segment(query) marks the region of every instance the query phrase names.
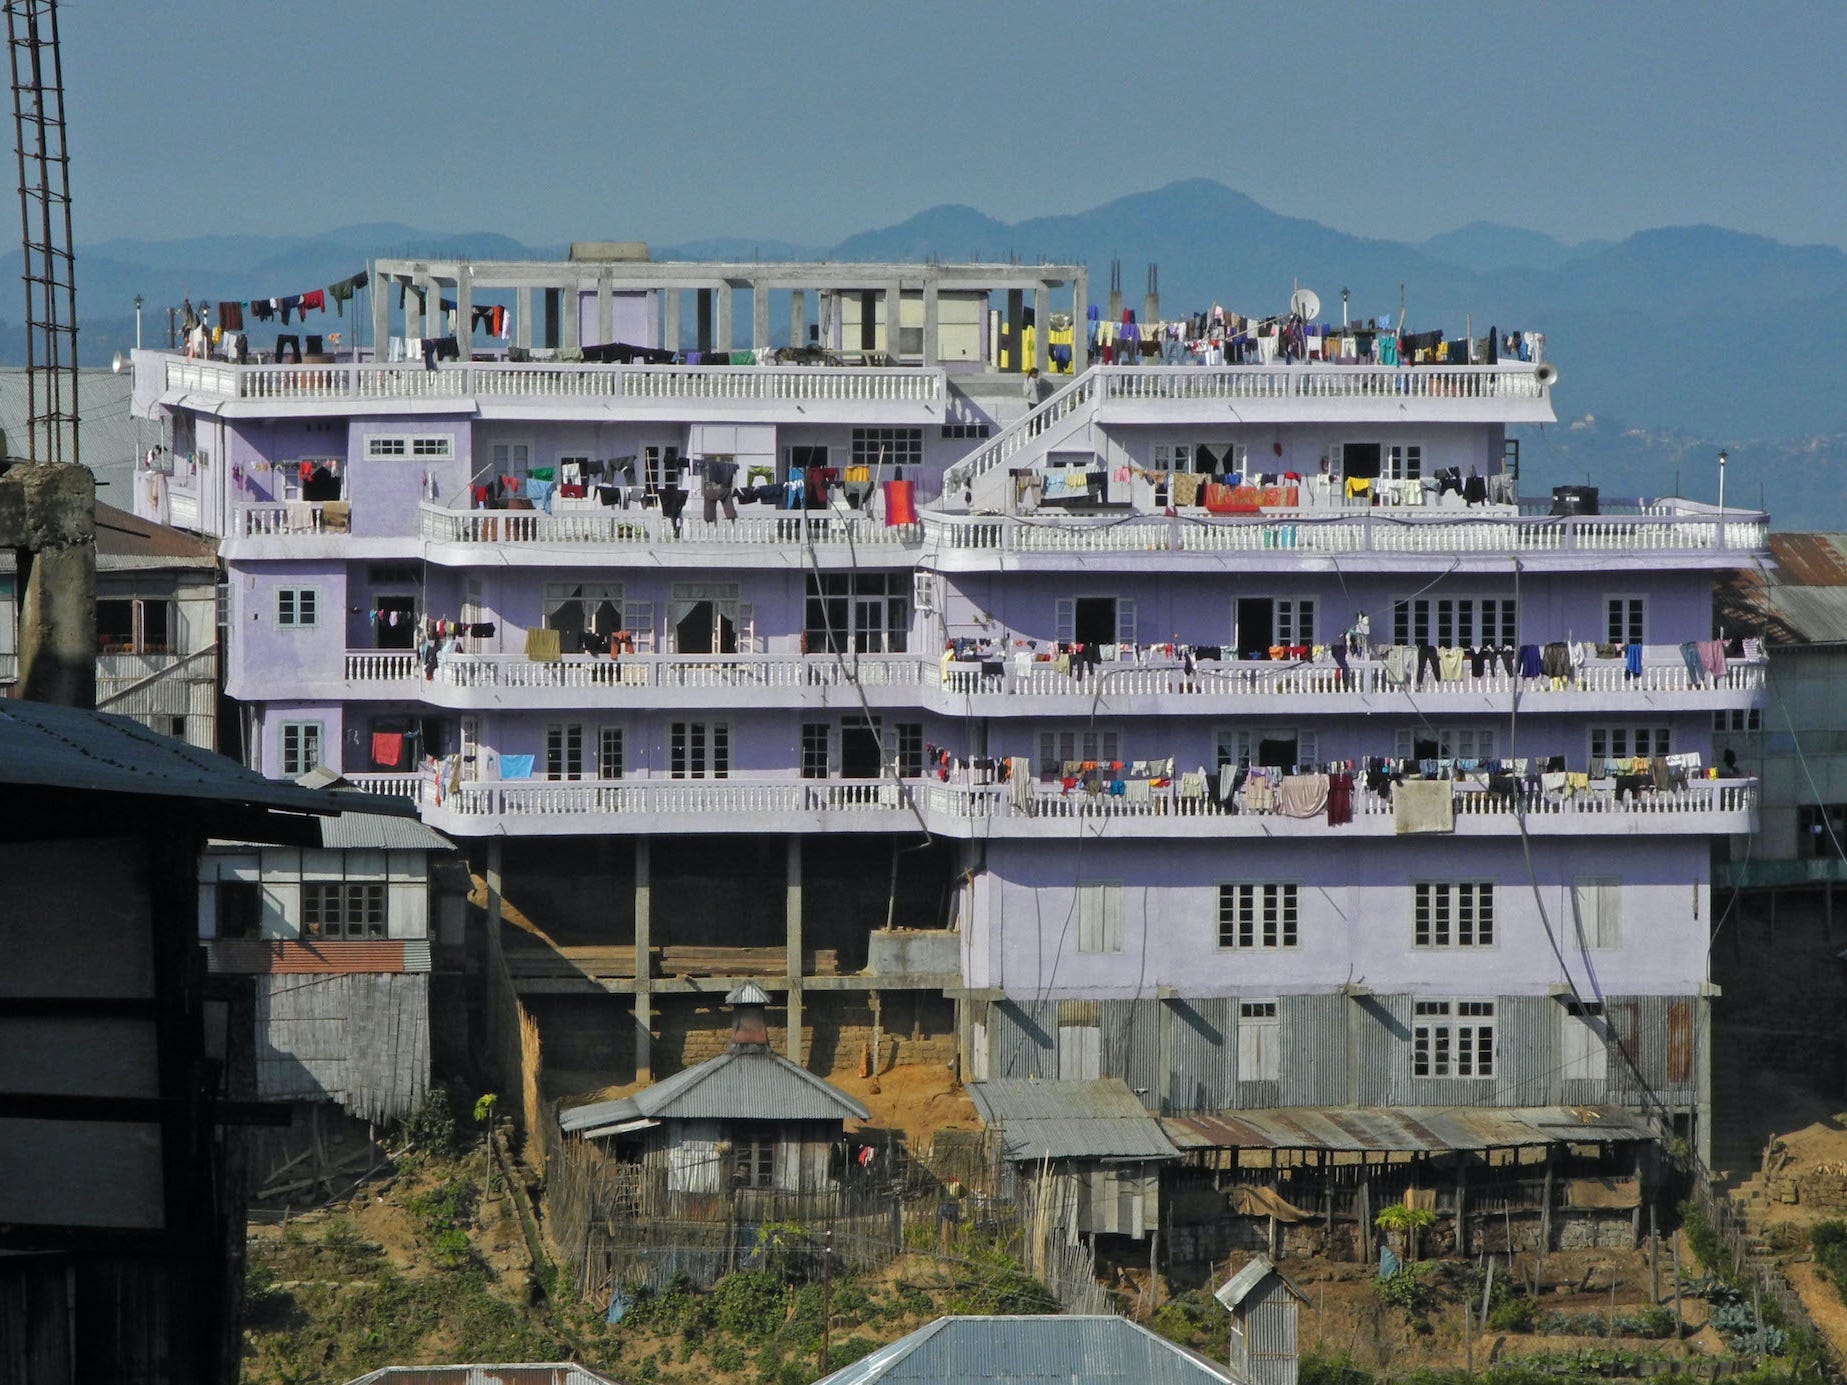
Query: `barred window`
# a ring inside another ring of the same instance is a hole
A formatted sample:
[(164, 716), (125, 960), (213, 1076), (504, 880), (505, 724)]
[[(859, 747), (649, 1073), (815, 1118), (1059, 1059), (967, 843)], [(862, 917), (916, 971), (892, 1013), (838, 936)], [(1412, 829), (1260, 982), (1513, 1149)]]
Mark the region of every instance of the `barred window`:
[(896, 466), (921, 465), (923, 458), (923, 432), (921, 428), (854, 428), (851, 433), (851, 464), (858, 466)]
[(303, 883), (302, 890), (302, 932), (305, 937), (328, 939), (353, 939), (382, 938), (386, 936), (386, 887), (382, 884), (334, 882)]
[(1413, 1048), (1413, 1075), (1417, 1077), (1454, 1078), (1492, 1078), (1495, 1068), (1495, 1004), (1486, 1000), (1414, 1001)]
[(1414, 945), (1418, 947), (1486, 947), (1494, 945), (1494, 888), (1491, 882), (1421, 882), (1415, 886), (1414, 909)]
[(1220, 884), (1218, 916), (1220, 948), (1263, 949), (1295, 948), (1298, 944), (1298, 885), (1277, 883), (1251, 884)]

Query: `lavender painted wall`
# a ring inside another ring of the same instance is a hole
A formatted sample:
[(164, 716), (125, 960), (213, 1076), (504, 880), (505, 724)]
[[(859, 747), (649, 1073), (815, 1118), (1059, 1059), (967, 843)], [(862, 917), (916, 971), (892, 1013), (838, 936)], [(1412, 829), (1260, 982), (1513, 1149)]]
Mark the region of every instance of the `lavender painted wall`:
[[(1378, 992), (1442, 995), (1543, 994), (1561, 978), (1518, 840), (1471, 841), (1464, 856), (1449, 839), (1348, 842), (1333, 852), (1339, 829), (1330, 829), (1327, 841), (1215, 844), (1202, 842), (1126, 843), (1089, 839), (1053, 845), (998, 841), (987, 845), (987, 870), (967, 925), (971, 983), (1038, 998), (1151, 996), (1163, 985), (1190, 995), (1262, 995), (1363, 984)], [(1581, 990), (1593, 989), (1572, 930), (1571, 883), (1592, 877), (1623, 882), (1619, 946), (1589, 951), (1601, 989), (1622, 994), (1688, 994), (1706, 980), (1706, 952), (1685, 940), (1704, 935), (1709, 919), (1708, 846), (1700, 839), (1651, 841), (1649, 849), (1586, 837), (1533, 843), (1537, 892)], [(1412, 906), (1415, 881), (1493, 881), (1497, 942), (1489, 948), (1417, 948), (1412, 945)], [(1218, 947), (1218, 885), (1237, 882), (1295, 882), (1300, 888), (1300, 947), (1291, 950), (1225, 949)], [(1075, 888), (1079, 881), (1122, 884), (1120, 953), (1080, 953)]]
[[(659, 293), (653, 291), (614, 291), (610, 294), (612, 326), (608, 335), (603, 335), (599, 326), (598, 294), (594, 291), (579, 291), (579, 342), (584, 345), (615, 343), (652, 348), (659, 345), (660, 329)], [(748, 337), (748, 318), (746, 318), (744, 335)]]
[[(233, 567), (229, 579), (229, 621), (231, 628), (226, 661), (226, 693), (239, 699), (260, 701), (273, 693), (303, 683), (324, 681), (330, 670), (340, 668), (347, 641), (347, 564), (337, 561), (276, 561)], [(313, 591), (316, 622), (313, 626), (284, 626), (279, 623), (278, 591)]]
[[(420, 525), (418, 511), (429, 487), (433, 487), (436, 502), (448, 505), (465, 504), (466, 482), (473, 470), (470, 428), (465, 420), (436, 414), (389, 420), (365, 419), (351, 422), (346, 494), (352, 505), (352, 532), (359, 537), (380, 537), (418, 534)], [(448, 460), (410, 456), (376, 459), (367, 457), (367, 439), (385, 435), (452, 438), (452, 455)]]

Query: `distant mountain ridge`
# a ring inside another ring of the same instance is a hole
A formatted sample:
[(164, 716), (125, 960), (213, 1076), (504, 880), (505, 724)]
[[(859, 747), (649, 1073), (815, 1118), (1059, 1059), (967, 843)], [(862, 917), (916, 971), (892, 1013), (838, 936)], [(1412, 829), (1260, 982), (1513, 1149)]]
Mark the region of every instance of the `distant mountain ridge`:
[[(1250, 314), (1278, 311), (1297, 282), (1319, 291), (1325, 319), (1338, 319), (1344, 286), (1353, 318), (1396, 316), (1402, 294), (1411, 328), (1542, 330), (1562, 378), (1555, 396), (1562, 416), (1621, 417), (1639, 427), (1713, 437), (1804, 438), (1847, 433), (1840, 364), (1847, 354), (1847, 254), (1835, 246), (1793, 245), (1711, 226), (1656, 227), (1615, 242), (1568, 245), (1542, 233), (1480, 221), (1414, 244), (1355, 233), (1279, 213), (1214, 180), (1190, 179), (1108, 201), (1088, 210), (1004, 222), (967, 205), (945, 204), (821, 248), (736, 235), (652, 248), (657, 258), (1081, 260), (1089, 265), (1092, 301), (1105, 299), (1110, 260), (1120, 259), (1126, 304), (1140, 311), (1148, 263), (1157, 264), (1163, 309), (1182, 314), (1218, 303)], [(185, 296), (219, 299), (297, 292), (354, 272), (373, 256), (559, 257), (565, 245), (530, 245), (489, 231), (443, 232), (379, 221), (306, 235), (196, 237), (165, 241), (119, 238), (78, 247), (83, 359), (97, 365), (132, 342), (134, 295), (146, 297), (149, 340), (165, 337), (165, 307)], [(21, 332), (0, 332), (0, 361), (20, 359)], [(18, 275), (18, 253), (0, 274)]]

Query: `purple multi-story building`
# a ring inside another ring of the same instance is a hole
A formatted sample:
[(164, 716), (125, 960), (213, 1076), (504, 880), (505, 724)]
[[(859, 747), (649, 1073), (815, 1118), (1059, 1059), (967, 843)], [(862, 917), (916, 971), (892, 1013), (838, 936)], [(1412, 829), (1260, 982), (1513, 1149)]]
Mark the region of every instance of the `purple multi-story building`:
[[(242, 705), (248, 762), (278, 776), (325, 764), (366, 787), (416, 796), (425, 820), (469, 846), (491, 889), (527, 922), (501, 955), (542, 1032), (548, 1071), (604, 1082), (676, 1068), (722, 1045), (724, 991), (751, 978), (779, 997), (787, 1052), (822, 1069), (870, 1055), (954, 1058), (968, 1078), (1119, 1076), (1163, 1113), (1276, 1107), (1646, 1105), (1704, 1135), (1710, 839), (1753, 830), (1756, 787), (1709, 764), (1714, 715), (1759, 704), (1762, 662), (1712, 639), (1712, 577), (1765, 545), (1765, 517), (1678, 501), (1609, 503), (1588, 488), (1524, 497), (1511, 428), (1554, 420), (1541, 338), (1476, 340), (1213, 315), (1138, 334), (1089, 309), (1081, 266), (660, 264), (602, 245), (556, 264), (381, 261), (371, 270), (371, 348), (274, 365), (137, 353), (137, 409), (168, 427), (173, 470), (138, 480), (137, 501), (220, 537), (228, 578), (227, 692)], [(750, 348), (734, 347), (733, 314), (750, 313)]]

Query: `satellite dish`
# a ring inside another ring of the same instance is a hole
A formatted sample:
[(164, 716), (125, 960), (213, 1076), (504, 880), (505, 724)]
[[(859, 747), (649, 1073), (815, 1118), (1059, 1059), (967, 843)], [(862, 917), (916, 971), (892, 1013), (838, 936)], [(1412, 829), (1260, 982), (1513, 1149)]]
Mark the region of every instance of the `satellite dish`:
[(1316, 293), (1309, 289), (1298, 288), (1292, 294), (1290, 302), (1290, 311), (1305, 321), (1313, 321), (1319, 314), (1321, 307), (1320, 299)]
[(122, 352), (116, 352), (113, 357), (111, 369), (113, 373), (120, 374), (129, 366), (129, 360)]

